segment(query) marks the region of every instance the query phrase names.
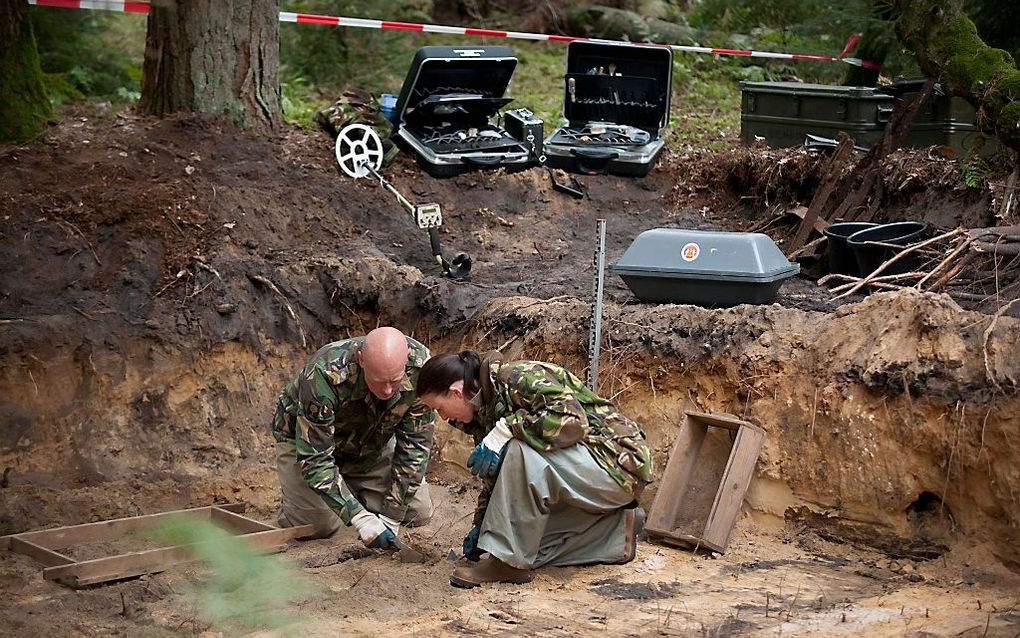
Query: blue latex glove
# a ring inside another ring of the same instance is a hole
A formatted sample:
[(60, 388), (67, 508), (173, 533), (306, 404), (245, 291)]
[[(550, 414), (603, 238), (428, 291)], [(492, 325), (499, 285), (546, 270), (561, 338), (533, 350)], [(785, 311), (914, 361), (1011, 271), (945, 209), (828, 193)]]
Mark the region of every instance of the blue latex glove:
[(502, 456), (501, 452), (494, 452), (486, 447), (481, 443), (474, 448), (467, 461), (467, 466), (472, 473), (481, 478), (489, 478), (497, 475)]
[(464, 540), (463, 545), (463, 556), (472, 561), (478, 561), (485, 550), (479, 549), (477, 545), (480, 533), (480, 525), (474, 525)]
[(491, 478), (497, 475), (501, 464), (506, 445), (513, 436), (504, 419), (500, 419), (494, 427), (474, 449), (469, 456), (467, 462), (468, 469), (475, 475), (481, 478)]
[(386, 529), (367, 545), (368, 548), (383, 549), (398, 548), (397, 542), (397, 538), (391, 530)]

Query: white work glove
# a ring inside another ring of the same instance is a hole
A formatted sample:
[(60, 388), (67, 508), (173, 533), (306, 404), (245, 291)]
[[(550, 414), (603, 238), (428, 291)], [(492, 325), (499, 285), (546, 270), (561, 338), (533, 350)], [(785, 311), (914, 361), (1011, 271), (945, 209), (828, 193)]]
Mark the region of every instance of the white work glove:
[(500, 418), (495, 424), (493, 428), (483, 439), (482, 443), (488, 448), (498, 453), (502, 451), (504, 446), (514, 437), (507, 423), (505, 418)]
[(400, 521), (390, 518), (381, 514), (377, 516), (380, 520), (394, 535), (399, 537), (400, 525)]
[(363, 509), (352, 517), (351, 523), (356, 529), (362, 542), (369, 548), (387, 548), (396, 546), (396, 533), (386, 524), (382, 518), (370, 512), (366, 509)]
[(513, 436), (504, 418), (500, 418), (493, 428), (474, 449), (468, 458), (467, 467), (472, 473), (481, 478), (491, 478), (497, 475), (501, 464), (505, 447)]

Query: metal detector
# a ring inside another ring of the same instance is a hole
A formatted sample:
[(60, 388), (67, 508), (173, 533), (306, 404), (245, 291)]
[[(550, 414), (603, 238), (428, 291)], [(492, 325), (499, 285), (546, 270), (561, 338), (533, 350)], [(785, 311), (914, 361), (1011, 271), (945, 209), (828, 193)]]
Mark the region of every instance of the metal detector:
[(442, 223), (442, 213), (438, 203), (412, 204), (391, 184), (378, 172), (381, 167), (384, 154), (380, 137), (373, 129), (363, 124), (355, 124), (344, 127), (336, 138), (335, 155), (339, 166), (343, 173), (354, 178), (362, 178), (370, 175), (379, 180), (381, 186), (395, 196), (397, 200), (412, 216), (419, 228), (428, 231), (432, 254), (446, 276), (456, 279), (467, 277), (470, 272), (472, 263), (470, 256), (465, 253), (458, 253), (450, 263), (443, 257), (438, 230)]

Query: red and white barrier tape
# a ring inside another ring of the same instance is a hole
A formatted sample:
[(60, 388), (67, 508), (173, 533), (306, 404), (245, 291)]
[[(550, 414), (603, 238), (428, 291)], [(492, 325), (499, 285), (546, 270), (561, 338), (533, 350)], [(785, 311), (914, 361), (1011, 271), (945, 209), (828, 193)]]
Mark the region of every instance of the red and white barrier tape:
[[(496, 30), (379, 20), (287, 12), (280, 11), (279, 16), (280, 22), (288, 22), (331, 26), (414, 31), (419, 32), (557, 42), (583, 41), (612, 44), (619, 44), (623, 41), (534, 33)], [(675, 51), (756, 58), (842, 62), (878, 71), (882, 66), (872, 61), (845, 57), (845, 53), (857, 42), (852, 36), (841, 55), (835, 56), (769, 52), (671, 44), (658, 46), (667, 46)], [(135, 13), (148, 13), (150, 3), (119, 0), (28, 0), (30, 5), (79, 9), (91, 9)], [(651, 44), (655, 43), (622, 42), (630, 44)]]

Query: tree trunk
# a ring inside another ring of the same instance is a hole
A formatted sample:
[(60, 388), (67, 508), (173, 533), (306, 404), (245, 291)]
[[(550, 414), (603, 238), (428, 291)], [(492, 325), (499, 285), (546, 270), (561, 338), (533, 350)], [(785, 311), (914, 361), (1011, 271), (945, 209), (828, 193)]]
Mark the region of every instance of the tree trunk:
[(176, 112), (196, 112), (210, 114), (246, 128), (266, 133), (280, 127), (282, 119), (278, 74), (279, 56), (279, 0), (153, 0), (148, 19), (140, 110), (145, 113), (160, 116)]
[(936, 78), (953, 93), (970, 101), (978, 110), (978, 124), (983, 130), (994, 132), (1004, 144), (1015, 151), (1020, 151), (1020, 72), (1007, 52), (987, 46), (978, 35), (974, 23), (963, 14), (962, 0), (895, 0), (899, 15), (896, 22), (897, 33), (901, 42), (913, 51), (922, 70), (931, 77)]
[(46, 94), (34, 36), (28, 14), (28, 3), (24, 0), (0, 0), (0, 141), (21, 141), (31, 138), (41, 130), (51, 115), (51, 107)]

